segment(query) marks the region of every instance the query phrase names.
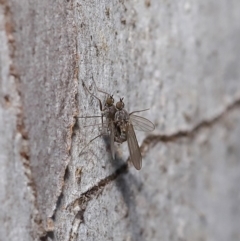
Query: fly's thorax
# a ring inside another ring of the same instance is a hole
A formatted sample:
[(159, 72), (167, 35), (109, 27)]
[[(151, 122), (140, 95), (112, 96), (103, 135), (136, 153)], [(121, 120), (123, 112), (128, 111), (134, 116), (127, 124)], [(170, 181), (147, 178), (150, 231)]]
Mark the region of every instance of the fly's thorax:
[(120, 109), (122, 110), (117, 110), (115, 114), (115, 122), (128, 122), (129, 120), (129, 116), (128, 112), (124, 109)]
[(103, 111), (102, 114), (103, 116), (109, 119), (112, 119), (113, 120), (115, 116), (116, 111), (117, 111), (115, 106), (113, 105), (111, 106), (106, 106)]
[(111, 118), (113, 120), (115, 116), (115, 114), (117, 110), (115, 106), (113, 104), (110, 108), (109, 106), (109, 118)]

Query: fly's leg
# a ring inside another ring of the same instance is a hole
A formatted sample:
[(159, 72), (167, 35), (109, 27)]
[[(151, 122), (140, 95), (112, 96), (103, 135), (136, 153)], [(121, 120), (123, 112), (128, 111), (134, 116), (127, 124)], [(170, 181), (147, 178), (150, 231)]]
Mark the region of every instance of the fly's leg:
[[(101, 114), (103, 111), (103, 106), (101, 100), (96, 96), (92, 93), (90, 91), (86, 86), (84, 82), (82, 82), (84, 87), (90, 95), (97, 99), (99, 103)], [(101, 120), (103, 126), (103, 115), (101, 115)]]

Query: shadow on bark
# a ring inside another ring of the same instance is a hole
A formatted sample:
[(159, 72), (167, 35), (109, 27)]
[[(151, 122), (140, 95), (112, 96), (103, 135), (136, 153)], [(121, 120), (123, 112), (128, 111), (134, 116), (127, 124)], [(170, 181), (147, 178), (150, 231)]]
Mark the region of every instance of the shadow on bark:
[[(142, 235), (143, 229), (142, 224), (138, 221), (140, 220), (136, 208), (136, 203), (134, 191), (134, 187), (139, 190), (142, 186), (142, 182), (140, 182), (129, 172), (128, 171), (129, 165), (128, 167), (129, 160), (123, 160), (121, 157), (117, 156), (114, 161), (112, 160), (111, 162), (113, 166), (116, 170), (116, 176), (117, 174), (116, 183), (117, 189), (121, 192), (124, 202), (128, 209), (127, 216), (126, 214), (125, 218), (129, 218), (129, 230), (131, 233), (131, 240), (145, 241), (144, 237)], [(109, 138), (105, 136), (104, 140), (106, 144), (110, 146)], [(121, 175), (125, 173), (127, 173), (127, 175)]]

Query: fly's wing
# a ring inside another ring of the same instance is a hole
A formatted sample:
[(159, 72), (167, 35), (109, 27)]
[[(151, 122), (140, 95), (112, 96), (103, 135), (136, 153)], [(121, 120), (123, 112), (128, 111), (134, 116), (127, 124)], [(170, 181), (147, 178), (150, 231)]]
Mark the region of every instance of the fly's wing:
[(115, 155), (114, 140), (114, 125), (113, 121), (110, 121), (110, 144), (111, 152), (113, 160), (115, 159)]
[(136, 169), (139, 170), (141, 169), (142, 165), (142, 158), (140, 150), (137, 139), (136, 138), (135, 132), (131, 123), (129, 123), (128, 127), (127, 136), (127, 140), (130, 156), (131, 161)]
[(154, 130), (155, 128), (154, 124), (152, 122), (145, 118), (132, 114), (131, 116), (130, 114), (130, 118), (131, 122), (136, 130), (147, 132), (150, 132)]

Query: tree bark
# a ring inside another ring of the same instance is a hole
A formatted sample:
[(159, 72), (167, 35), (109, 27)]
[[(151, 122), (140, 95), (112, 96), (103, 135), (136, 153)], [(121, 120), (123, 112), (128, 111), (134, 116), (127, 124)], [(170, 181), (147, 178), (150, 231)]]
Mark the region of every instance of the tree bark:
[[(0, 0), (0, 7), (0, 135), (0, 202), (0, 240), (55, 240), (59, 241), (92, 240), (114, 241), (175, 240), (210, 240), (223, 241), (240, 239), (240, 210), (239, 206), (240, 188), (240, 111), (240, 17), (239, 12), (240, 4), (239, 0), (167, 1), (159, 0), (125, 1), (96, 1), (60, 0), (56, 1)], [(143, 168), (138, 172), (128, 161), (129, 154), (126, 143), (116, 146), (116, 160), (112, 160), (108, 138), (101, 137), (88, 144), (90, 140), (101, 133), (97, 125), (101, 119), (85, 119), (76, 117), (101, 115), (98, 101), (87, 92), (83, 84), (103, 100), (105, 95), (96, 91), (93, 81), (104, 91), (114, 94), (115, 102), (124, 97), (125, 107), (129, 112), (149, 108), (142, 116), (152, 121), (156, 127), (153, 133), (136, 132), (143, 157)]]

